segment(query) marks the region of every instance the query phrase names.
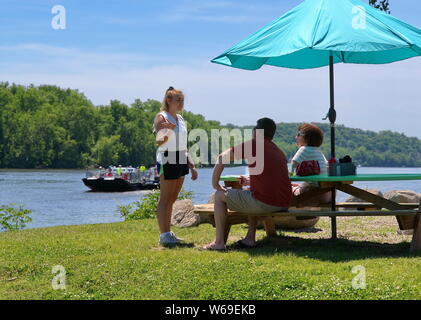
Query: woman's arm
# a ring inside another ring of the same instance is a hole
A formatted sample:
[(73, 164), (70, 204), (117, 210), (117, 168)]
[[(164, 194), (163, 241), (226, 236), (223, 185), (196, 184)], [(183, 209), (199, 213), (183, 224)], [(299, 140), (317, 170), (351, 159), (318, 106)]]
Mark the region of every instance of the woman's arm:
[(292, 158), (291, 163), (292, 163), (292, 167), (291, 168), (292, 172), (295, 172), (296, 169), (299, 165), (303, 159), (305, 150), (305, 147), (300, 147)]
[(193, 181), (197, 179), (198, 177), (198, 173), (195, 167), (195, 166), (194, 162), (189, 152), (187, 150), (187, 158), (189, 167), (191, 174), (191, 178)]
[(154, 123), (154, 127), (156, 134), (156, 141), (159, 147), (163, 144), (168, 141), (168, 137), (170, 133), (169, 129), (174, 130), (174, 129), (177, 125), (170, 123), (167, 119), (166, 121), (165, 117), (160, 114), (158, 114), (155, 119)]
[(154, 124), (155, 131), (158, 132), (159, 130), (166, 129), (172, 129), (172, 130), (176, 128), (176, 124), (174, 124), (168, 121), (162, 114), (158, 114), (155, 119)]
[(187, 152), (187, 156), (188, 164), (190, 169), (195, 168), (195, 165), (193, 160), (188, 150)]

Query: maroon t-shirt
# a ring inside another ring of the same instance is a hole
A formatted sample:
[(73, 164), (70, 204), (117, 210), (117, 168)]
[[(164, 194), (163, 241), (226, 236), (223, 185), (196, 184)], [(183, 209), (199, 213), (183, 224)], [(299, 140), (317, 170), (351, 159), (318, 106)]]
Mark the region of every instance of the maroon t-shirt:
[[(250, 175), (250, 190), (256, 199), (266, 204), (281, 207), (289, 207), (292, 197), (292, 190), (289, 178), (286, 158), (284, 154), (270, 139), (264, 138), (264, 143), (259, 147), (256, 143), (255, 139), (245, 142), (232, 148), (236, 159), (245, 159), (248, 163)], [(261, 156), (263, 153), (264, 157)]]

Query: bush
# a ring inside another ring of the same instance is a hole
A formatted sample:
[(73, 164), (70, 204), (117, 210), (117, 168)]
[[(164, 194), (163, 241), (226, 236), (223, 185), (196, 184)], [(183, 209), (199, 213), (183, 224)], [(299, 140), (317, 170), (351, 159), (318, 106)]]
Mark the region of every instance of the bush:
[(29, 215), (33, 212), (27, 209), (24, 209), (22, 205), (18, 206), (13, 204), (7, 206), (2, 204), (0, 207), (0, 231), (8, 231), (17, 230), (21, 229), (25, 227), (27, 223), (31, 222), (32, 220)]
[[(126, 206), (122, 205), (118, 205), (118, 211), (125, 221), (134, 220), (140, 220), (145, 219), (156, 218), (157, 208), (158, 203), (160, 195), (160, 190), (155, 190), (143, 196), (140, 200)], [(193, 192), (183, 190), (179, 193), (178, 200), (189, 199), (193, 199)]]

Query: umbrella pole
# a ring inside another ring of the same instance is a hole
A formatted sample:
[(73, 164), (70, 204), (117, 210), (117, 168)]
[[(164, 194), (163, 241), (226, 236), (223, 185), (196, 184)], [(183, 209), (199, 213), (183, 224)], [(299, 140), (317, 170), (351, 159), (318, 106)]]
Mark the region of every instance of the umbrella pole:
[[(330, 89), (330, 107), (328, 115), (330, 123), (331, 149), (331, 158), (335, 158), (335, 129), (336, 113), (334, 105), (334, 62), (333, 57), (331, 54), (329, 57), (329, 67)], [(332, 239), (337, 239), (337, 224), (336, 217), (331, 217), (331, 228), (332, 236), (331, 234)], [(332, 197), (331, 202), (331, 210), (336, 212), (336, 189), (331, 187), (331, 193)]]

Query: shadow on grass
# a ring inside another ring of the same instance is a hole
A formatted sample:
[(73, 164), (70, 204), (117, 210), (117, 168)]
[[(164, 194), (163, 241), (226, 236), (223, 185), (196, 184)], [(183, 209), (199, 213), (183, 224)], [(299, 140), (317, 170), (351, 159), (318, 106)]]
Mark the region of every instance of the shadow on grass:
[[(279, 226), (276, 226), (276, 230), (282, 232), (302, 233), (316, 233), (321, 232), (324, 230), (319, 228), (313, 227), (304, 228), (298, 229), (286, 229)], [(262, 226), (258, 226), (257, 230), (264, 230), (264, 227)], [(248, 225), (244, 225), (244, 229), (248, 229)]]
[(280, 228), (275, 229), (277, 230), (283, 232), (281, 231), (296, 233), (314, 233), (323, 232), (323, 229), (312, 227), (308, 227), (310, 228), (305, 228), (292, 230)]
[(160, 244), (159, 246), (165, 249), (182, 248), (194, 248), (196, 244), (192, 243), (180, 242), (182, 243), (174, 244)]
[(285, 254), (291, 254), (297, 256), (325, 261), (336, 262), (343, 262), (374, 258), (393, 258), (421, 256), (421, 254), (411, 254), (409, 251), (409, 243), (404, 242), (391, 244), (367, 241), (360, 241), (344, 239), (304, 239), (299, 237), (283, 236), (267, 237), (256, 242), (256, 247), (251, 249), (235, 249), (232, 245), (227, 247), (230, 250), (243, 251), (248, 253), (251, 256), (272, 256), (280, 253)]

